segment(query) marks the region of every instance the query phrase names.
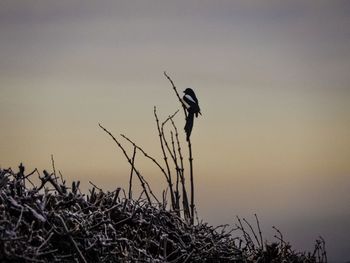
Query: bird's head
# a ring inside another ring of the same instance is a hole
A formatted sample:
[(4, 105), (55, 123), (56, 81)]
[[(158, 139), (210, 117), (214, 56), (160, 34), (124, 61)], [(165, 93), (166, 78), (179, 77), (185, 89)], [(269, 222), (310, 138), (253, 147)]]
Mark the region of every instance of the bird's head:
[(189, 95), (195, 94), (194, 93), (194, 92), (191, 88), (187, 88), (182, 92)]

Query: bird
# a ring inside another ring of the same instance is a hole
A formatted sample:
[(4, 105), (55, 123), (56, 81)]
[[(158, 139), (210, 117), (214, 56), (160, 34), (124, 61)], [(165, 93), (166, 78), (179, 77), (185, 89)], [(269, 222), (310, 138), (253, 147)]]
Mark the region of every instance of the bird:
[(186, 135), (186, 139), (188, 142), (192, 131), (194, 119), (194, 114), (197, 118), (199, 113), (201, 116), (201, 113), (199, 105), (198, 100), (194, 92), (191, 88), (186, 88), (183, 92), (184, 94), (183, 99), (188, 106), (187, 109), (188, 115), (187, 113), (186, 123), (184, 128)]

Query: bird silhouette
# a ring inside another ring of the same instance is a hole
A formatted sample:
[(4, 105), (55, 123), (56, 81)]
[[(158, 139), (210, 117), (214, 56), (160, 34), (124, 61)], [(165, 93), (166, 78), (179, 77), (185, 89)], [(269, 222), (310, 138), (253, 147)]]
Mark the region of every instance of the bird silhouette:
[(191, 88), (188, 88), (183, 91), (184, 93), (183, 99), (186, 103), (188, 105), (187, 109), (188, 115), (187, 113), (186, 123), (184, 128), (186, 133), (186, 139), (188, 142), (193, 128), (194, 118), (194, 114), (197, 118), (199, 113), (200, 114), (201, 114), (199, 105), (198, 100), (194, 92)]

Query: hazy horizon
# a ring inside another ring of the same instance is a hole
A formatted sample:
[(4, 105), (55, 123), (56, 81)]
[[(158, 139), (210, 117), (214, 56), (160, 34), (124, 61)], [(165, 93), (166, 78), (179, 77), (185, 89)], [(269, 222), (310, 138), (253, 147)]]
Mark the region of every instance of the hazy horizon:
[[(212, 224), (232, 223), (236, 215), (253, 219), (254, 213), (258, 214), (267, 236), (272, 234), (272, 224), (278, 227), (297, 250), (312, 249), (314, 240), (320, 235), (325, 238), (330, 261), (344, 262), (350, 259), (350, 161), (350, 3), (346, 1), (277, 1), (273, 0), (259, 1), (250, 0), (226, 1), (126, 1), (23, 1), (13, 0), (0, 2), (0, 119), (1, 123), (0, 150), (0, 168), (16, 168), (21, 161), (28, 169), (51, 169), (51, 153), (55, 156), (56, 166), (68, 180), (81, 180), (83, 189), (88, 189), (90, 180), (107, 190), (112, 190), (119, 186), (127, 189), (130, 166), (108, 136), (98, 126), (99, 122), (116, 135), (124, 133), (134, 140), (151, 154), (160, 159), (161, 155), (153, 114), (153, 106), (157, 106), (159, 116), (163, 119), (180, 107), (163, 72), (167, 71), (180, 91), (190, 86), (196, 91), (203, 115), (194, 121), (193, 140), (197, 207), (200, 218)], [(138, 155), (137, 166), (158, 193), (165, 187), (163, 178), (154, 165)], [(180, 113), (175, 119), (180, 131), (185, 123)]]

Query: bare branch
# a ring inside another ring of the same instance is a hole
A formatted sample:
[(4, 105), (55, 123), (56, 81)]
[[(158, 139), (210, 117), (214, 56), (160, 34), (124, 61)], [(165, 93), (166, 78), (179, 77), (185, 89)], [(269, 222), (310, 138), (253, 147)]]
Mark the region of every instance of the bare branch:
[(136, 153), (136, 149), (137, 149), (135, 145), (134, 148), (132, 159), (132, 165), (130, 173), (129, 186), (129, 191), (128, 195), (129, 199), (132, 199), (132, 180), (134, 168), (134, 165)]
[[(135, 167), (132, 163), (132, 160), (131, 160), (123, 147), (115, 137), (105, 128), (100, 124), (99, 123), (100, 128), (104, 130), (109, 135), (122, 151), (127, 160), (131, 166), (132, 166), (140, 181), (143, 189), (144, 190), (148, 201), (151, 202), (151, 200), (148, 194), (148, 193), (147, 189), (151, 192), (150, 193), (159, 204), (158, 198), (157, 200), (156, 196), (153, 193), (148, 183), (147, 182), (140, 173)], [(147, 188), (145, 187), (147, 186)]]
[(168, 179), (168, 183), (170, 191), (171, 201), (173, 210), (175, 210), (175, 199), (173, 189), (171, 174), (167, 156), (164, 148), (164, 144), (162, 132), (160, 126), (158, 117), (156, 111), (156, 107), (154, 107), (154, 115), (156, 120), (157, 128), (158, 130), (160, 143), (162, 151), (165, 164), (167, 169)]
[(162, 172), (168, 181), (168, 176), (166, 172), (162, 166), (160, 165), (156, 159), (148, 154), (139, 146), (133, 141), (125, 135), (123, 134), (121, 134), (122, 137), (128, 141), (135, 147), (143, 153), (145, 157), (149, 159), (154, 162), (157, 166)]

